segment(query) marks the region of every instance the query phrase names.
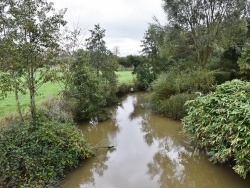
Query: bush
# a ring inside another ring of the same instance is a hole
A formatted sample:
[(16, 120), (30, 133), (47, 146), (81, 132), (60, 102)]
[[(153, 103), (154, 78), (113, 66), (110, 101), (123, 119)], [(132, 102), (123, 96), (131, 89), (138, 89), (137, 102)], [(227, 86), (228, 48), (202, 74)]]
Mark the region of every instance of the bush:
[(62, 101), (64, 100), (54, 97), (50, 97), (41, 102), (41, 108), (43, 111), (43, 113), (51, 119), (57, 120), (61, 122), (66, 122), (71, 121), (73, 120), (72, 109), (72, 104), (67, 101)]
[(238, 80), (232, 80), (234, 81), (224, 83), (224, 84), (217, 86), (216, 91), (203, 97), (200, 97), (194, 100), (188, 101), (186, 104), (188, 108), (188, 115), (183, 120), (184, 128), (183, 126), (184, 131), (190, 133), (192, 143), (201, 147), (202, 148), (208, 148), (211, 161), (221, 163), (232, 162), (232, 167), (236, 173), (245, 178), (250, 169), (250, 116), (250, 82), (246, 82)]
[(194, 93), (198, 91), (205, 93), (209, 92), (213, 87), (214, 79), (209, 72), (202, 70), (191, 71), (187, 70), (183, 71), (179, 71), (178, 69), (173, 69), (172, 71), (160, 75), (157, 80), (152, 83), (151, 87), (152, 93), (149, 100), (150, 100), (151, 107), (159, 113), (174, 119), (180, 119), (186, 114), (185, 109), (183, 106), (186, 101), (195, 98)]
[(131, 93), (131, 88), (133, 88), (133, 85), (131, 84), (125, 83), (123, 83), (118, 86), (118, 90), (116, 94), (118, 97), (122, 96), (129, 93), (130, 91)]
[(203, 93), (206, 93), (210, 91), (213, 87), (214, 82), (214, 78), (212, 74), (208, 71), (204, 70), (186, 70), (182, 71), (177, 69), (174, 69), (167, 73), (164, 73), (159, 76), (157, 80), (152, 83), (151, 88), (156, 96), (156, 98), (165, 99), (170, 97), (170, 96), (175, 94), (188, 92), (190, 93), (199, 91)]
[(0, 176), (7, 187), (44, 187), (50, 183), (55, 182), (58, 178), (63, 176), (66, 170), (77, 166), (80, 159), (88, 158), (94, 153), (84, 139), (82, 133), (72, 123), (61, 123), (54, 121), (47, 122), (40, 118), (39, 120), (39, 124), (35, 126), (29, 123), (13, 123), (12, 125), (0, 127)]
[(195, 95), (193, 94), (187, 94), (184, 93), (180, 94), (174, 95), (167, 99), (159, 102), (162, 104), (160, 104), (158, 109), (158, 113), (162, 114), (165, 116), (169, 117), (173, 119), (179, 120), (183, 118), (187, 113), (186, 109), (184, 106), (185, 102), (187, 101), (195, 98)]

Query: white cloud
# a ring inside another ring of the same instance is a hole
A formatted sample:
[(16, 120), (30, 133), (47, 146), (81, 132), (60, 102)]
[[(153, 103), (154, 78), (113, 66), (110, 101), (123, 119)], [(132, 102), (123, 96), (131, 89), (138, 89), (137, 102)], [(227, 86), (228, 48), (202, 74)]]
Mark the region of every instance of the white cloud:
[(155, 16), (162, 22), (165, 22), (165, 14), (164, 14), (161, 6), (162, 0), (47, 0), (54, 2), (54, 5), (57, 10), (64, 8), (67, 8), (68, 10), (65, 16), (65, 20), (68, 21), (68, 26), (71, 27), (79, 22), (79, 26), (83, 29), (93, 29), (95, 24), (100, 24), (101, 28), (106, 29), (106, 34), (105, 41), (107, 42), (107, 46), (112, 49), (115, 46), (119, 46), (121, 54), (124, 56), (132, 54), (138, 54), (138, 51), (140, 51), (140, 41), (143, 39), (144, 33), (148, 27), (148, 23), (152, 21), (152, 17)]

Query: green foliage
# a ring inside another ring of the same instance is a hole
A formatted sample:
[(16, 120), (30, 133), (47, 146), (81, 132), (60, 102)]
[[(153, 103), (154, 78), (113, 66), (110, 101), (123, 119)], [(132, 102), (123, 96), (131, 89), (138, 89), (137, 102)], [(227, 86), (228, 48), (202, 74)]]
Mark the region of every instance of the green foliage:
[(133, 87), (133, 85), (131, 84), (125, 83), (123, 83), (118, 86), (118, 90), (116, 94), (118, 97), (122, 96), (129, 93)]
[[(194, 71), (190, 70), (181, 71), (180, 66), (179, 68), (175, 68), (166, 73), (161, 74), (153, 83), (151, 86), (152, 93), (150, 97), (151, 107), (158, 112), (162, 114), (170, 117), (175, 119), (182, 118), (185, 114), (185, 109), (183, 106), (186, 100), (194, 98), (194, 93), (197, 92), (205, 93), (211, 90), (214, 80), (210, 73), (206, 71), (202, 70), (198, 70)], [(192, 94), (186, 94), (190, 92)]]
[[(197, 62), (201, 68), (205, 68), (211, 61), (213, 53), (218, 49), (222, 49), (229, 45), (232, 40), (229, 39), (236, 35), (236, 39), (239, 34), (245, 34), (246, 29), (241, 30), (240, 32), (236, 32), (242, 25), (242, 17), (247, 14), (248, 4), (247, 0), (234, 1), (228, 0), (215, 0), (211, 1), (195, 0), (163, 0), (163, 7), (168, 16), (169, 23), (173, 27), (177, 25), (185, 30), (189, 35), (189, 40), (192, 41), (191, 45), (192, 45), (195, 57)], [(246, 24), (244, 24), (244, 28), (246, 28)]]
[(155, 78), (154, 74), (153, 73), (150, 69), (151, 68), (149, 64), (145, 62), (142, 62), (142, 63), (135, 67), (134, 71), (132, 72), (137, 75), (136, 76), (135, 89), (140, 91), (144, 91), (148, 89), (150, 85)]
[(27, 122), (26, 123), (10, 122), (9, 126), (0, 127), (0, 156), (1, 154), (0, 163), (0, 177), (8, 187), (45, 187), (50, 183), (54, 182), (65, 174), (66, 170), (77, 166), (80, 159), (84, 159), (93, 155), (93, 151), (84, 139), (81, 131), (74, 125), (70, 123), (61, 123), (51, 120), (49, 122), (47, 117), (43, 117), (40, 113), (39, 124), (35, 125)]
[(105, 107), (107, 103), (106, 99), (108, 98), (109, 92), (107, 84), (100, 79), (94, 72), (91, 68), (83, 64), (79, 64), (71, 68), (71, 75), (68, 79), (69, 87), (64, 92), (64, 96), (66, 101), (71, 101), (73, 108), (72, 110), (74, 119), (78, 121), (89, 119), (96, 117), (98, 118), (103, 112), (103, 107)]
[(128, 55), (127, 57), (118, 57), (118, 61), (119, 65), (120, 65), (126, 68), (129, 68), (133, 66), (133, 62), (129, 61)]
[(176, 67), (178, 68), (174, 68), (168, 72), (160, 75), (157, 80), (152, 83), (151, 88), (155, 93), (155, 98), (162, 99), (168, 98), (172, 95), (180, 93), (189, 92), (194, 92), (199, 91), (203, 93), (205, 93), (211, 90), (214, 83), (214, 78), (212, 77), (210, 72), (205, 70), (181, 70), (182, 67)]
[(96, 24), (94, 30), (89, 30), (91, 34), (91, 36), (90, 37), (86, 39), (86, 47), (88, 51), (89, 55), (89, 57), (88, 62), (90, 66), (94, 68), (96, 73), (98, 77), (101, 76), (111, 82), (115, 82), (116, 80), (115, 72), (118, 68), (118, 64), (117, 59), (106, 46), (106, 42), (104, 40), (105, 34), (105, 30), (101, 28), (99, 24)]
[(239, 65), (242, 76), (249, 80), (250, 78), (250, 44), (248, 43), (243, 51), (239, 60), (238, 61), (238, 65)]
[(152, 65), (151, 65), (149, 60), (147, 57), (139, 56), (132, 56), (133, 55), (129, 56), (129, 61), (133, 62), (134, 69), (132, 73), (132, 74), (136, 75), (135, 85), (135, 89), (138, 90), (143, 91), (147, 90), (152, 82), (155, 78), (155, 74), (152, 70)]
[(183, 126), (184, 131), (190, 133), (192, 143), (201, 147), (202, 148), (208, 148), (211, 161), (221, 163), (232, 162), (232, 167), (235, 171), (237, 173), (245, 178), (250, 169), (250, 130), (249, 126), (250, 122), (250, 94), (249, 96), (250, 88), (250, 83), (238, 80), (233, 80), (233, 81), (224, 83), (224, 84), (217, 86), (216, 91), (205, 96), (187, 102), (186, 104), (188, 108), (188, 115), (183, 120), (184, 128)]
[(232, 80), (233, 77), (235, 76), (233, 72), (225, 71), (215, 71), (211, 72), (211, 73), (214, 78), (215, 82), (215, 83), (219, 85), (220, 84), (224, 83), (224, 82)]
[(173, 95), (168, 98), (164, 100), (158, 101), (158, 103), (155, 107), (154, 110), (163, 115), (169, 117), (173, 119), (179, 120), (183, 118), (183, 117), (187, 115), (186, 107), (184, 105), (186, 101), (194, 99), (196, 97), (194, 94), (190, 94), (183, 93), (179, 94)]

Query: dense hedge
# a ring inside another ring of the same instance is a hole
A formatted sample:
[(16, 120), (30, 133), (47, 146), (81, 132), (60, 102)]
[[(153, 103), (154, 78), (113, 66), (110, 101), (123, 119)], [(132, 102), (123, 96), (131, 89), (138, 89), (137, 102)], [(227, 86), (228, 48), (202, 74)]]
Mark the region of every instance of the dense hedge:
[(40, 117), (39, 122), (36, 126), (31, 123), (13, 123), (10, 125), (0, 127), (0, 177), (7, 187), (44, 187), (50, 183), (55, 182), (58, 178), (63, 176), (66, 170), (77, 166), (80, 159), (89, 158), (93, 153), (91, 147), (86, 143), (80, 130), (78, 130), (72, 123), (60, 123), (57, 121), (46, 121)]
[(211, 161), (215, 162), (224, 163), (229, 162), (236, 173), (245, 178), (250, 169), (250, 82), (247, 82), (238, 80), (234, 80), (218, 86), (217, 87), (215, 92), (188, 102), (186, 104), (188, 108), (188, 115), (183, 119), (184, 131), (190, 133), (193, 144), (197, 145), (203, 148), (208, 148)]

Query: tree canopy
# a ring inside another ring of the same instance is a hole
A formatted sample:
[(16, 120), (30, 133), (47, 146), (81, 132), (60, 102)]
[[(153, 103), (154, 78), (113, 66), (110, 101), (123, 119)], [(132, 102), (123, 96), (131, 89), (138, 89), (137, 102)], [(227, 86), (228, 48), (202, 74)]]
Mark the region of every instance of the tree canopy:
[(232, 27), (237, 28), (240, 23), (239, 21), (247, 15), (248, 1), (246, 0), (233, 1), (231, 0), (176, 0), (163, 0), (164, 4), (163, 7), (168, 16), (169, 21), (171, 25), (177, 25), (183, 28), (187, 31), (190, 31), (190, 36), (193, 42), (193, 46), (196, 54), (196, 59), (201, 67), (205, 67), (210, 61), (213, 53), (216, 48), (225, 47), (228, 43), (230, 37), (229, 32)]

